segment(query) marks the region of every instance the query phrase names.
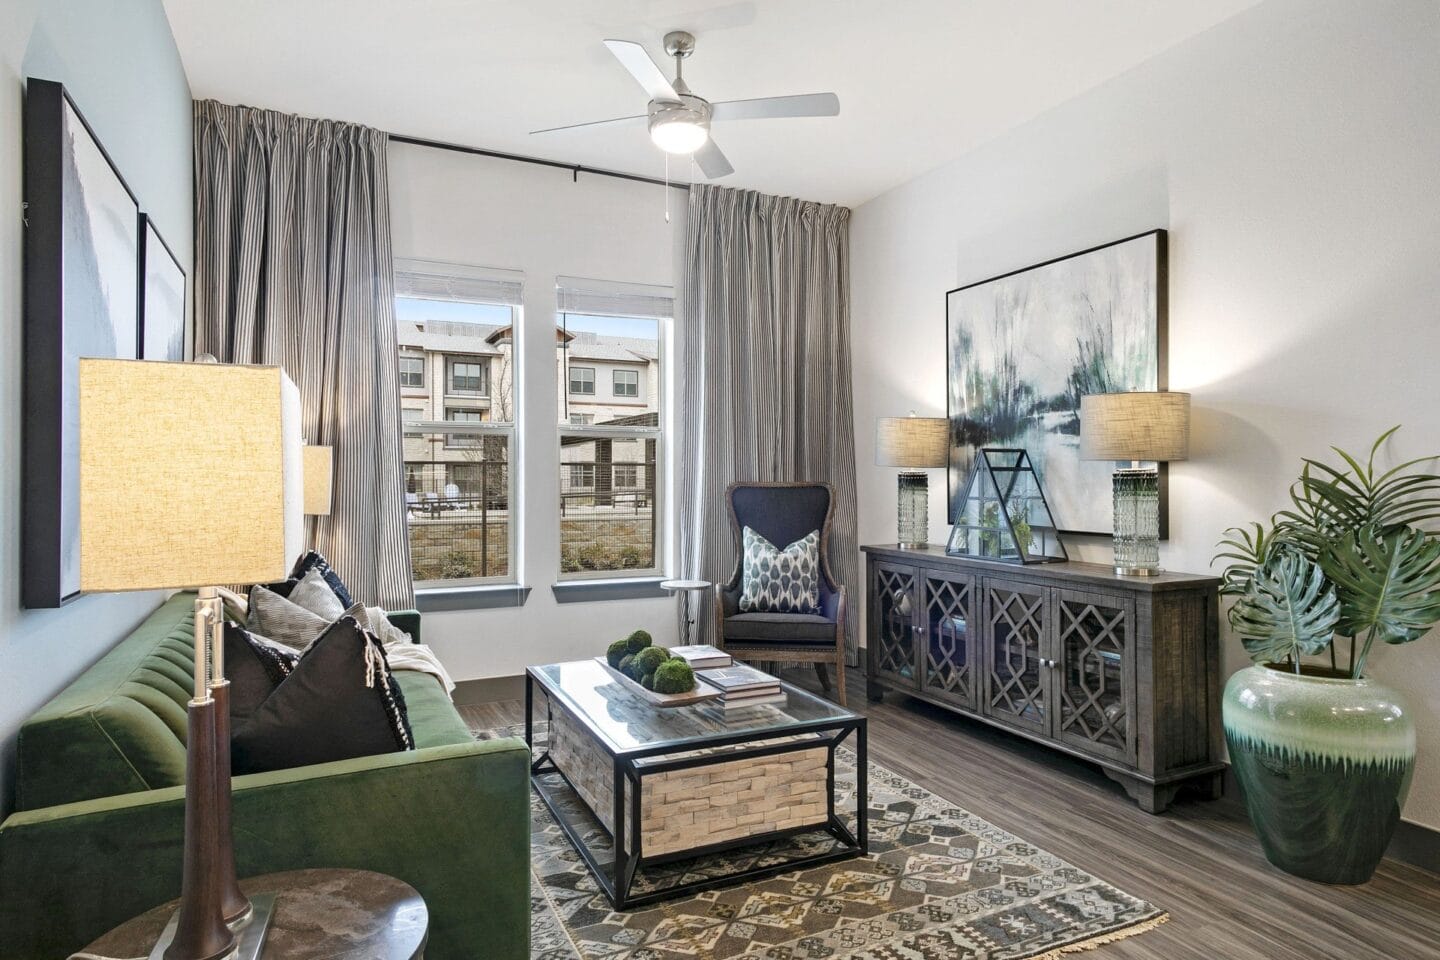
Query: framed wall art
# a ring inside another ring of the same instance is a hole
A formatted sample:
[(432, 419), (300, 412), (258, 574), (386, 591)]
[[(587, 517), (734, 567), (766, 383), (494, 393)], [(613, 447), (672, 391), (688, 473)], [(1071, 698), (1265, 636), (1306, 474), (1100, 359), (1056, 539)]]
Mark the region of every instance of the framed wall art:
[(78, 360), (82, 357), (137, 358), (139, 346), (138, 306), (139, 212), (135, 197), (61, 83), (30, 78), (27, 83), (24, 112), (25, 264), (22, 508), (22, 604), (32, 608), (57, 607), (79, 594), (78, 523)]
[(138, 233), (140, 244), (138, 287), (139, 299), (140, 359), (179, 361), (187, 358), (186, 297), (186, 275), (178, 260), (159, 233), (148, 215), (141, 212)]
[[(1110, 535), (1112, 531), (1112, 465), (1079, 459), (1079, 400), (1084, 394), (1166, 389), (1167, 236), (1165, 230), (1156, 230), (957, 288), (947, 293), (948, 416), (950, 421), (949, 516), (953, 524), (976, 451), (987, 446), (1025, 449), (1044, 487), (1061, 533)], [(1160, 536), (1166, 536), (1168, 510), (1165, 465), (1161, 464)]]

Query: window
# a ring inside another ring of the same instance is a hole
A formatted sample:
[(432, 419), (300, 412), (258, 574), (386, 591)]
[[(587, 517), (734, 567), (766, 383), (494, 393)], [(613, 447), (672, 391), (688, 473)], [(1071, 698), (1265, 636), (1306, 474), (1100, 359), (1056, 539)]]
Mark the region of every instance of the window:
[[(441, 405), (440, 390), (431, 388), (432, 400), (402, 409), (404, 469), (413, 579), (419, 588), (514, 581), (515, 529), (520, 506), (510, 462), (517, 425), (512, 351), (523, 290), (517, 273), (428, 261), (400, 260), (396, 267), (396, 308), (403, 386), (424, 386), (424, 368), (443, 362), (444, 393), (477, 398), (466, 402)], [(418, 360), (418, 384), (405, 379), (410, 359)]]
[(401, 387), (424, 388), (424, 370), (425, 362), (423, 356), (401, 356), (399, 360), (400, 382)]
[(572, 490), (577, 489), (592, 489), (595, 485), (595, 464), (570, 464), (569, 469), (569, 486)]
[[(485, 420), (484, 412), (476, 409), (447, 407), (445, 411), (445, 421), (450, 422), (479, 423)], [(445, 446), (450, 447), (474, 447), (480, 444), (481, 436), (469, 434), (447, 434), (445, 438)]]
[[(662, 408), (664, 378), (660, 370), (665, 322), (670, 316), (669, 294), (602, 302), (588, 299), (583, 289), (566, 287), (562, 277), (560, 290), (562, 339), (558, 361), (569, 385), (560, 414), (560, 445), (561, 579), (656, 575), (664, 565), (660, 467), (664, 442)], [(595, 397), (595, 370), (608, 370), (613, 389), (610, 395)], [(582, 415), (570, 411), (572, 396), (584, 396)], [(645, 396), (657, 391), (639, 389), (642, 382), (662, 385), (658, 396)], [(607, 313), (563, 309), (568, 306), (587, 306)], [(635, 285), (615, 285), (628, 290)]]
[(483, 395), (488, 393), (488, 357), (486, 361), (474, 360), (449, 360), (449, 393), (453, 395)]
[(580, 395), (595, 395), (595, 369), (591, 367), (585, 367), (571, 366), (569, 370), (569, 393)]
[(635, 398), (639, 397), (639, 374), (637, 370), (618, 369), (613, 372), (613, 395), (617, 397)]

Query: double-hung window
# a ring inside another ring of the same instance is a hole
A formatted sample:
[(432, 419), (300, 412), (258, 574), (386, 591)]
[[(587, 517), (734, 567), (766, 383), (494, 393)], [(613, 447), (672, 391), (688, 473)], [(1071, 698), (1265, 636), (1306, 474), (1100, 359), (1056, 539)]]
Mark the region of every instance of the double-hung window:
[[(516, 581), (514, 562), (520, 502), (511, 467), (518, 424), (515, 347), (524, 290), (520, 273), (435, 261), (397, 260), (395, 280), (401, 383), (405, 395), (403, 456), (413, 580), (418, 588)], [(425, 378), (426, 368), (438, 373)]]
[[(653, 576), (664, 568), (664, 383), (662, 365), (674, 298), (669, 288), (561, 277), (556, 279), (561, 328), (560, 345), (561, 382), (567, 384), (560, 413), (560, 476), (561, 578)], [(612, 385), (608, 395), (595, 393), (597, 380)], [(654, 390), (642, 390), (641, 384), (655, 384)]]

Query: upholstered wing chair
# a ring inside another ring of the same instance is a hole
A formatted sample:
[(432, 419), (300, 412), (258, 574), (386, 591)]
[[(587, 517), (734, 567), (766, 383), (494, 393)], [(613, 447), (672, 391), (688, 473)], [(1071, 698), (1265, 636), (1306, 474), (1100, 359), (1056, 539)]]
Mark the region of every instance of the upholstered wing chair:
[[(741, 660), (795, 663), (813, 663), (824, 691), (830, 692), (827, 663), (836, 666), (835, 693), (838, 703), (845, 705), (845, 621), (847, 605), (846, 589), (834, 580), (828, 558), (833, 506), (833, 488), (826, 482), (780, 483), (744, 482), (732, 484), (726, 492), (737, 558), (734, 573), (716, 592), (716, 644)], [(819, 611), (815, 613), (741, 612), (740, 605), (743, 572), (742, 531), (747, 525), (780, 549), (819, 529)]]

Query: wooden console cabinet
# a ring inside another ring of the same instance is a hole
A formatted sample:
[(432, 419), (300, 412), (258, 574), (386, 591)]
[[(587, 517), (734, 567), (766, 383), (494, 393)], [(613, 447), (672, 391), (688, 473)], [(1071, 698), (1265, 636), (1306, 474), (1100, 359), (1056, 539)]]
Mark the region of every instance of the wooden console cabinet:
[(1181, 785), (1190, 781), (1212, 798), (1219, 795), (1222, 769), (1219, 744), (1218, 577), (1168, 573), (1149, 578), (1119, 577), (1107, 566), (1076, 562), (1019, 566), (949, 556), (938, 546), (908, 550), (889, 545), (862, 547), (867, 557), (867, 692), (872, 700), (893, 689), (1098, 763), (1146, 812), (1163, 812)]

